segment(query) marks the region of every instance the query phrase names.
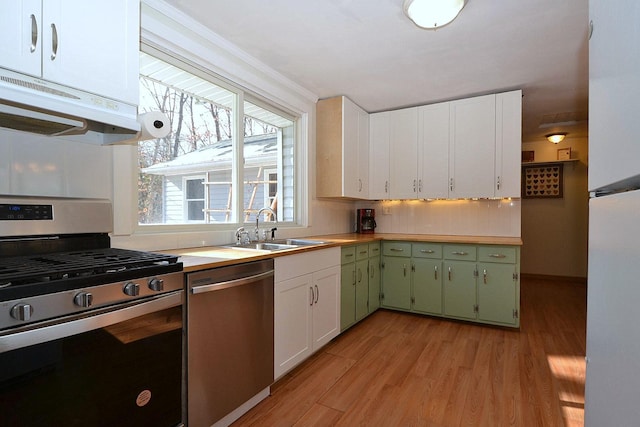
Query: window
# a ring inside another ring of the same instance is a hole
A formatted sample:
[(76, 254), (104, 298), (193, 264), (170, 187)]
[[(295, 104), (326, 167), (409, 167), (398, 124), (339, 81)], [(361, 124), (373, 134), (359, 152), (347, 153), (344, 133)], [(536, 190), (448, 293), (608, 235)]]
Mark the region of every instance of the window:
[(184, 207), (187, 209), (184, 215), (188, 221), (204, 221), (205, 197), (205, 183), (204, 178), (185, 178), (183, 188), (185, 188), (184, 195)]
[(254, 221), (257, 213), (262, 207), (270, 207), (276, 212), (279, 222), (296, 222), (295, 180), (296, 122), (297, 118), (270, 104), (256, 98), (195, 68), (157, 53), (153, 55), (141, 51), (140, 100), (139, 112), (159, 110), (167, 115), (171, 124), (171, 131), (167, 137), (139, 142), (138, 221), (141, 225), (187, 224), (192, 223), (217, 224), (236, 224)]

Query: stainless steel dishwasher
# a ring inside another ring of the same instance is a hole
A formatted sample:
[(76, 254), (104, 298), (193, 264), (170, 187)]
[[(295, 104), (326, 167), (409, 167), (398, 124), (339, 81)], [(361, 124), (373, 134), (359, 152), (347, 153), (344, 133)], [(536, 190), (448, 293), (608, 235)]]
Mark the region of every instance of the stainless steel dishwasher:
[(188, 293), (187, 308), (187, 381), (188, 423), (190, 427), (209, 427), (271, 385), (274, 379), (274, 296), (273, 259), (208, 270), (187, 274)]

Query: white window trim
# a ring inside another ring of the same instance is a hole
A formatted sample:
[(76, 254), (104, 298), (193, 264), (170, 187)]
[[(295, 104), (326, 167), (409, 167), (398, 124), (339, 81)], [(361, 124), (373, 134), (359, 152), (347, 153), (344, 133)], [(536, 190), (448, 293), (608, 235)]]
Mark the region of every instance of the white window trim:
[(197, 201), (201, 200), (204, 202), (204, 206), (207, 206), (207, 192), (203, 190), (204, 192), (202, 199), (189, 199), (187, 196), (187, 182), (194, 180), (201, 180), (206, 181), (206, 174), (200, 174), (196, 175), (186, 176), (182, 177), (183, 199), (183, 220), (185, 223), (198, 224), (206, 224), (206, 219), (203, 211), (203, 220), (189, 220), (189, 210), (188, 201)]
[[(315, 125), (315, 103), (319, 97), (269, 68), (172, 6), (161, 0), (141, 0), (141, 32), (142, 46), (160, 50), (172, 56), (181, 57), (201, 69), (214, 74), (234, 88), (240, 88), (253, 98), (266, 100), (270, 107), (277, 106), (298, 118), (295, 129), (296, 135), (295, 171), (296, 213), (297, 224), (282, 224), (281, 228), (296, 229), (310, 227), (309, 212), (312, 190), (310, 186), (315, 167), (311, 167), (313, 159), (309, 157), (315, 143), (312, 133)], [(232, 224), (219, 225), (215, 224), (208, 225), (207, 232), (203, 232), (201, 224), (173, 227), (165, 225), (159, 226), (139, 226), (137, 215), (137, 181), (138, 177), (137, 146), (114, 146), (113, 150), (114, 210), (119, 215), (114, 215), (114, 245), (120, 239), (129, 247), (146, 249), (153, 248), (174, 248), (214, 244), (233, 236)]]

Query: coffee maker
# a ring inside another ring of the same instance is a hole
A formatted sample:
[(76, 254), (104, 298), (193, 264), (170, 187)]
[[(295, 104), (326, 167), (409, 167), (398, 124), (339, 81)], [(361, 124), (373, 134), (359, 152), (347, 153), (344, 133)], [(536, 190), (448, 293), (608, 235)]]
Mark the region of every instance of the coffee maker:
[(373, 234), (376, 227), (375, 216), (375, 209), (356, 209), (356, 229), (357, 233), (366, 234)]

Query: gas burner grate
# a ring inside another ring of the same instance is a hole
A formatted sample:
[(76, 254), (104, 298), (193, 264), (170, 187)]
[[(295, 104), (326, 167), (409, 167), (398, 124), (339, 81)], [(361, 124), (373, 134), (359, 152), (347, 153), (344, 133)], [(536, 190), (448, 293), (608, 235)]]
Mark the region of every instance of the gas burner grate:
[(93, 250), (62, 252), (29, 256), (8, 257), (0, 260), (0, 288), (14, 285), (40, 283), (82, 277), (97, 276), (168, 265), (177, 263), (177, 256), (113, 248), (106, 248)]

